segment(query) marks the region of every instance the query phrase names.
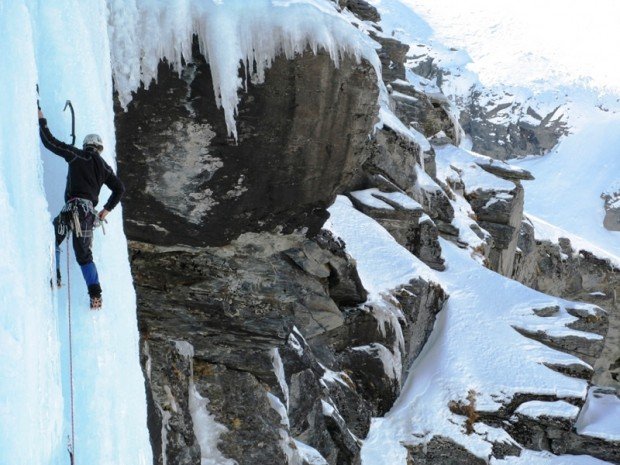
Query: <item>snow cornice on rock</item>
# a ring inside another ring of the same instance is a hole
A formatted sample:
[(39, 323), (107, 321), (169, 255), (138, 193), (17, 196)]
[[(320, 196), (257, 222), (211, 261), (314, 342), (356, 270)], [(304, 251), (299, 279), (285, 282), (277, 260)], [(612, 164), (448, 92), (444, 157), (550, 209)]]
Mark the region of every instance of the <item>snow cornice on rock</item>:
[(223, 109), (229, 136), (238, 137), (235, 118), (240, 101), (239, 90), (247, 89), (248, 79), (255, 84), (264, 83), (265, 73), (277, 56), (282, 55), (289, 59), (308, 50), (316, 54), (323, 49), (338, 67), (343, 56), (352, 56), (359, 62), (366, 60), (373, 66), (379, 81), (381, 66), (376, 51), (378, 44), (352, 24), (346, 15), (340, 14), (333, 3), (326, 0), (242, 0), (214, 1), (179, 0), (172, 2), (147, 2), (140, 0), (110, 0), (109, 5), (109, 32), (115, 85), (121, 105), (126, 108), (132, 98), (132, 94), (142, 85), (148, 88), (151, 83), (157, 80), (158, 65), (163, 60), (180, 72), (185, 63), (193, 61), (192, 46), (196, 36), (200, 50), (210, 65), (216, 102)]

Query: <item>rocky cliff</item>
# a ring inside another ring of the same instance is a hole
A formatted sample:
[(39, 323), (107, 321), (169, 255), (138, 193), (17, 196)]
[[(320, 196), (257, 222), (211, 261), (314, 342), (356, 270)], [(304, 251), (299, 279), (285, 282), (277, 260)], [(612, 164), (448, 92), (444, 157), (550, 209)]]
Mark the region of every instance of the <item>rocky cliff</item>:
[[(438, 314), (449, 296), (439, 283), (420, 277), (391, 290), (384, 303), (400, 317), (386, 322), (378, 316), (344, 243), (323, 227), (336, 194), (346, 194), (357, 210), (377, 220), (400, 244), (434, 270), (446, 269), (439, 237), (460, 245), (494, 270), (550, 294), (614, 307), (619, 271), (590, 257), (563, 260), (561, 247), (536, 241), (523, 218), (523, 189), (519, 181), (529, 176), (487, 161), (454, 168), (449, 177), (438, 174), (436, 152), (459, 143), (464, 132), (444, 95), (424, 93), (404, 81), (407, 46), (375, 32), (384, 75), (377, 77), (371, 65), (346, 56), (337, 67), (327, 53), (307, 51), (291, 60), (280, 55), (267, 71), (263, 84), (248, 84), (236, 116), (238, 139), (229, 138), (223, 112), (216, 107), (209, 65), (194, 45), (193, 60), (178, 73), (160, 61), (156, 84), (138, 90), (126, 109), (116, 108), (118, 169), (128, 188), (123, 206), (138, 304), (142, 364), (149, 402), (149, 427), (156, 464), (187, 465), (221, 455), (221, 463), (253, 464), (361, 464), (360, 449), (373, 417), (386, 415), (400, 394), (403, 380), (427, 341)], [(537, 400), (554, 401), (554, 397), (523, 396), (494, 414), (476, 413), (477, 422), (504, 427), (513, 440), (494, 444), (494, 456), (519, 455), (522, 449), (592, 454), (607, 460), (620, 460), (608, 442), (585, 439), (573, 432), (574, 420), (534, 419), (517, 411), (520, 405)], [(486, 463), (443, 437), (432, 437), (425, 447), (408, 446), (411, 464)], [(551, 340), (544, 335), (522, 331), (524, 335), (597, 364), (604, 344)], [(372, 24), (380, 18), (376, 10), (362, 0), (340, 1), (341, 10)], [(606, 335), (609, 320), (602, 311), (594, 316), (574, 310), (580, 328)], [(385, 83), (389, 109), (397, 122), (379, 116), (380, 77)], [(553, 367), (571, 376), (590, 380), (595, 372), (577, 365), (571, 369)], [(473, 170), (493, 179), (488, 185), (471, 184)], [(600, 377), (615, 377), (609, 357)], [(577, 410), (585, 399), (567, 399)], [(220, 444), (209, 443), (204, 437), (217, 435)], [(468, 226), (454, 219), (464, 211)], [(607, 301), (592, 297), (601, 290)], [(455, 404), (457, 414), (466, 407)]]

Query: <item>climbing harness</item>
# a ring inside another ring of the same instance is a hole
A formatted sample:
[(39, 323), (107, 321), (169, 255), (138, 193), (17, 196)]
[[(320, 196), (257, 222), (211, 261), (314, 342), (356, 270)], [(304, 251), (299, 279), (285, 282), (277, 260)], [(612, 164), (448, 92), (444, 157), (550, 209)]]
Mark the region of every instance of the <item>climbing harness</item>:
[(69, 338), (69, 361), (70, 383), (70, 406), (71, 428), (71, 435), (68, 446), (68, 450), (69, 452), (71, 465), (75, 465), (75, 435), (74, 412), (74, 395), (73, 372), (72, 338), (72, 325), (71, 302), (71, 290), (70, 267), (70, 249), (68, 240), (66, 245), (67, 253), (67, 275), (68, 303), (68, 316)]
[(59, 234), (64, 236), (66, 234), (72, 231), (76, 237), (90, 237), (93, 233), (92, 229), (83, 229), (80, 220), (80, 208), (84, 213), (85, 215), (92, 214), (94, 218), (93, 223), (93, 229), (100, 226), (103, 226), (103, 222), (99, 217), (90, 200), (79, 198), (73, 198), (68, 200), (61, 211), (57, 229)]

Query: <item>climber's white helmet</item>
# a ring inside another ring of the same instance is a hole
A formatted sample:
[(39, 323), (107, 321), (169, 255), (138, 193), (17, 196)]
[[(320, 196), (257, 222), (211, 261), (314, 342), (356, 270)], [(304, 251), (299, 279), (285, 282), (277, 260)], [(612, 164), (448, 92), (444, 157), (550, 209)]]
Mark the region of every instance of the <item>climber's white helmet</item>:
[(88, 134), (84, 139), (83, 143), (83, 147), (86, 148), (87, 146), (91, 146), (95, 147), (100, 151), (102, 151), (104, 147), (103, 146), (103, 142), (100, 136), (96, 134)]

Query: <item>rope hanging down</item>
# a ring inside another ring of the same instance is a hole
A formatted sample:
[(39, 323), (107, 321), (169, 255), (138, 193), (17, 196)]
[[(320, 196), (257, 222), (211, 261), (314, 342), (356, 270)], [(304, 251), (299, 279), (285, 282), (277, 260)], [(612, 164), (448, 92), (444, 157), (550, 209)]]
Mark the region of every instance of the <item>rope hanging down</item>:
[(70, 405), (71, 427), (71, 435), (68, 446), (68, 450), (69, 452), (71, 465), (75, 465), (75, 436), (74, 413), (74, 396), (73, 373), (72, 339), (72, 329), (71, 306), (71, 290), (70, 267), (70, 252), (69, 241), (71, 233), (70, 231), (67, 236), (66, 248), (67, 250), (67, 278), (68, 300), (68, 315), (69, 337), (69, 359), (70, 381)]

